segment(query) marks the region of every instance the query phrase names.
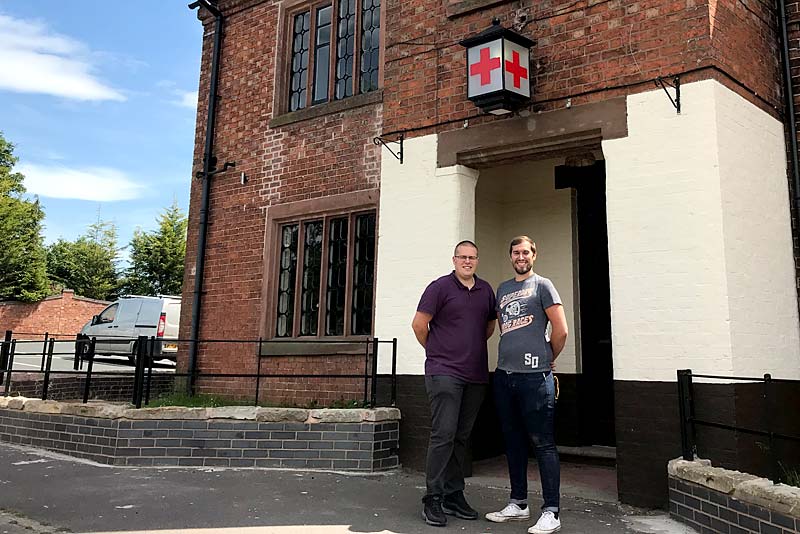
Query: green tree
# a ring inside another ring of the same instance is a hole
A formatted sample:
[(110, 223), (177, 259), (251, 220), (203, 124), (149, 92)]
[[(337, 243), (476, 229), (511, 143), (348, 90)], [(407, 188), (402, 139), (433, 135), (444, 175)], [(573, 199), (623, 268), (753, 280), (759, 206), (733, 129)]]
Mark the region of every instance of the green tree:
[(119, 293), (119, 279), (117, 267), (119, 254), (116, 227), (113, 222), (105, 221), (98, 218), (97, 222), (89, 226), (86, 233), (73, 242), (61, 239), (51, 245), (47, 250), (47, 270), (52, 285), (73, 288), (78, 295), (103, 300), (113, 300)]
[(181, 295), (186, 245), (187, 218), (174, 201), (171, 206), (165, 209), (158, 218), (158, 229), (148, 233), (137, 228), (130, 243), (130, 266), (126, 271), (123, 286), (126, 293), (150, 295), (163, 294)]
[(44, 213), (36, 197), (32, 200), (25, 198), (24, 176), (18, 172), (11, 172), (18, 159), (13, 154), (14, 145), (6, 140), (0, 131), (0, 300), (12, 299), (31, 302), (44, 298), (48, 292), (45, 253), (41, 232)]

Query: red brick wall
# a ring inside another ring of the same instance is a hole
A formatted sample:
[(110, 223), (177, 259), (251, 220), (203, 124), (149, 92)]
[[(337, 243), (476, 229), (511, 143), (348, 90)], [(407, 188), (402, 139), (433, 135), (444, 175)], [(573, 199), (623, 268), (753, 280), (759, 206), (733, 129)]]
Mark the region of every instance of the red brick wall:
[[(445, 5), (459, 2), (436, 0), (387, 1), (387, 20), (392, 21), (387, 27), (384, 114), (384, 131), (402, 130), (451, 121), (455, 123), (442, 129), (460, 127), (463, 119), (478, 114), (478, 110), (466, 99), (465, 52), (457, 41), (488, 28), (494, 15), (506, 26), (512, 27), (519, 13), (525, 13), (528, 22), (519, 32), (536, 41), (532, 54), (534, 110), (545, 110), (564, 106), (567, 98), (572, 98), (572, 105), (653, 89), (653, 78), (695, 71), (683, 77), (682, 82), (714, 77), (773, 112), (780, 102), (774, 11), (759, 3), (723, 0), (689, 0), (667, 2), (660, 0), (621, 1), (577, 2), (570, 0), (551, 2), (518, 1), (507, 2), (450, 19), (445, 15)], [(722, 75), (711, 70), (696, 72), (699, 67), (716, 66), (732, 75), (769, 103), (763, 102)], [(476, 121), (498, 120), (483, 117)]]
[[(226, 17), (220, 68), (220, 80), (214, 153), (220, 162), (235, 161), (237, 169), (212, 177), (203, 295), (199, 339), (258, 339), (263, 314), (262, 297), (265, 269), (263, 260), (266, 211), (269, 206), (339, 194), (378, 189), (381, 150), (371, 142), (380, 130), (382, 106), (378, 103), (272, 128), (268, 122), (279, 113), (273, 113), (274, 71), (278, 17), (277, 1), (258, 2), (234, 0), (220, 3)], [(194, 179), (191, 192), (181, 332), (190, 337), (195, 265), (202, 181)], [(215, 351), (202, 346), (197, 357), (202, 372), (254, 372), (254, 349), (246, 344), (234, 344)], [(214, 22), (211, 18), (204, 20), (205, 30), (193, 172), (202, 170)], [(178, 357), (179, 368), (185, 369), (188, 360), (183, 350)], [(240, 172), (246, 172), (248, 179), (246, 186), (240, 183)]]
[(10, 302), (0, 302), (0, 333), (11, 329), (15, 334), (15, 338), (22, 338), (26, 335), (40, 336), (47, 332), (51, 335), (74, 336), (91, 317), (101, 312), (109, 303), (101, 301), (74, 296), (74, 290), (64, 290), (61, 295), (49, 297), (44, 300), (34, 303)]

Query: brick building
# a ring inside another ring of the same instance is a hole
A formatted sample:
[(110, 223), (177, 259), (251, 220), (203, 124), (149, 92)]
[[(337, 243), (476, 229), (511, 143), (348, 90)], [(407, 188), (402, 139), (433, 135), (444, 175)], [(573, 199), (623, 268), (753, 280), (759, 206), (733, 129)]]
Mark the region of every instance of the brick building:
[(74, 337), (80, 331), (81, 327), (91, 319), (93, 315), (100, 313), (109, 303), (104, 301), (75, 296), (73, 290), (65, 288), (60, 295), (50, 296), (38, 302), (30, 303), (12, 301), (0, 302), (0, 331), (10, 330), (14, 332), (17, 339), (26, 339), (42, 337), (46, 332), (52, 337)]
[[(507, 242), (514, 234), (532, 234), (539, 248), (536, 271), (552, 279), (564, 299), (571, 335), (558, 366), (561, 388), (557, 440), (564, 446), (615, 446), (620, 500), (634, 504), (666, 506), (666, 460), (680, 454), (676, 369), (731, 375), (800, 378), (800, 339), (786, 149), (777, 5), (749, 0), (573, 0), (537, 2), (522, 0), (219, 0), (222, 25), (204, 8), (198, 13), (205, 28), (199, 102), (207, 102), (217, 28), (222, 27), (213, 154), (218, 162), (235, 161), (236, 169), (211, 178), (199, 338), (264, 338), (284, 368), (353, 367), (361, 357), (333, 352), (319, 341), (398, 337), (398, 405), (402, 410), (401, 459), (406, 466), (421, 466), (429, 424), (423, 378), (424, 355), (408, 325), (425, 284), (451, 269), (450, 250), (461, 239), (474, 239), (481, 248), (480, 275), (495, 285), (508, 277)], [(511, 115), (484, 114), (467, 99), (466, 53), (459, 42), (488, 28), (494, 19), (534, 41), (529, 68), (533, 100)], [(220, 350), (204, 344), (197, 353), (197, 368), (209, 372), (252, 372), (256, 368), (251, 348)], [(185, 296), (194, 289), (203, 180), (192, 186)], [(742, 403), (732, 384), (713, 386), (716, 412), (733, 421), (760, 408)], [(267, 388), (282, 399), (335, 396), (348, 388), (274, 383)], [(487, 405), (476, 432), (475, 457), (499, 452), (491, 406)], [(207, 107), (199, 106), (194, 168), (203, 168)], [(249, 384), (201, 380), (198, 388), (244, 394)], [(728, 463), (741, 466), (747, 451), (735, 445), (722, 451)], [(372, 139), (380, 135), (396, 151), (402, 134), (403, 163)], [(654, 84), (660, 79), (680, 86), (680, 114), (675, 109), (676, 89)], [(186, 305), (180, 331), (191, 332), (192, 308)], [(789, 4), (790, 32), (796, 31), (797, 2)], [(388, 359), (380, 355), (380, 372), (389, 373)], [(496, 340), (490, 340), (491, 364), (496, 361)]]

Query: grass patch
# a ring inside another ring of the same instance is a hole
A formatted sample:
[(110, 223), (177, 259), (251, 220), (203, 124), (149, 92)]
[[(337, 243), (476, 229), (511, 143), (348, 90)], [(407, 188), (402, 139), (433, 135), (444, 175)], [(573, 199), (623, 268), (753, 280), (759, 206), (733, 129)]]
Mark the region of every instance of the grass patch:
[(781, 479), (780, 481), (786, 484), (800, 488), (800, 469), (796, 468), (788, 468), (781, 463), (779, 463), (782, 473)]
[[(169, 406), (192, 407), (249, 406), (253, 406), (251, 401), (232, 399), (217, 395), (201, 394), (192, 396), (182, 393), (173, 393), (168, 395), (164, 395), (150, 401), (146, 407), (160, 407)], [(313, 409), (328, 408), (348, 409), (363, 408), (367, 406), (362, 400), (347, 400), (343, 398), (326, 405), (321, 405), (315, 400), (303, 405), (291, 403), (259, 403), (258, 407), (281, 407)]]
[(180, 393), (172, 393), (174, 394), (164, 395), (152, 400), (147, 405), (147, 407), (182, 406), (183, 407), (210, 407), (233, 406), (239, 406), (250, 405), (245, 401), (238, 401), (216, 395), (201, 394), (192, 396)]

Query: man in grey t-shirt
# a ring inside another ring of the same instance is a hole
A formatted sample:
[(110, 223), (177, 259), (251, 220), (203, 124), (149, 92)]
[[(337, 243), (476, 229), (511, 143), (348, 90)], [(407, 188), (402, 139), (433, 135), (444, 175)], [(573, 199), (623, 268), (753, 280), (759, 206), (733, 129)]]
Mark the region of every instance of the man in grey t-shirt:
[[(565, 315), (560, 297), (551, 281), (534, 273), (532, 269), (536, 256), (536, 245), (528, 236), (518, 236), (511, 241), (509, 252), (515, 277), (502, 283), (497, 290), (497, 310), (501, 335), (498, 363), (494, 376), (494, 399), (504, 437), (508, 463), (511, 491), (510, 503), (501, 511), (485, 514), (488, 521), (499, 522), (530, 519), (527, 497), (528, 440), (533, 440), (540, 474), (544, 503), (539, 521), (527, 531), (532, 534), (548, 534), (561, 529), (559, 514), (560, 466), (554, 436), (555, 389), (552, 371), (555, 360), (564, 348), (568, 332)], [(549, 322), (552, 330), (549, 339), (546, 333)]]

